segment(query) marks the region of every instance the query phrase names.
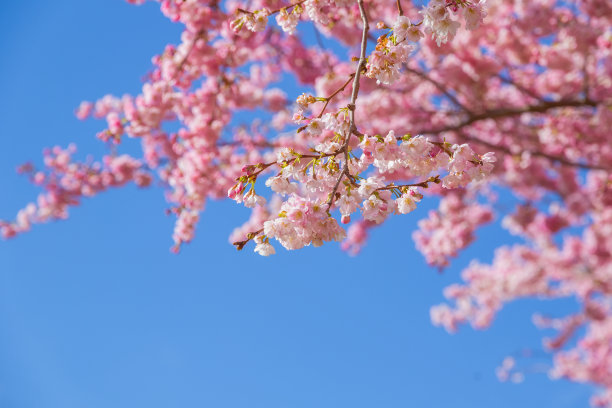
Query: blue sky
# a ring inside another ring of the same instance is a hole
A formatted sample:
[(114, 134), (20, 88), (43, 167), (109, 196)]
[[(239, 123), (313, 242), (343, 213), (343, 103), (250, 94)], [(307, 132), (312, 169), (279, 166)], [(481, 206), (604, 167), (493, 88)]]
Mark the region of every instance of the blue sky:
[[(410, 237), (418, 219), (423, 217), (431, 203), (372, 232), (370, 243), (358, 257), (348, 257), (336, 244), (263, 258), (253, 254), (251, 247), (237, 253), (227, 240), (228, 234), (248, 216), (244, 209), (230, 202), (211, 202), (203, 215), (196, 240), (176, 256), (169, 252), (173, 219), (164, 215), (166, 205), (160, 188), (142, 190), (130, 187), (103, 194), (72, 210), (70, 220), (43, 225), (14, 240), (0, 242), (0, 408), (213, 407), (217, 408), (438, 407), (584, 407), (592, 390), (587, 386), (549, 380), (545, 374), (529, 374), (523, 384), (498, 383), (493, 371), (505, 356), (526, 348), (540, 349), (541, 333), (529, 321), (534, 310), (559, 316), (575, 307), (569, 302), (522, 301), (505, 308), (489, 331), (476, 332), (467, 328), (452, 336), (429, 323), (429, 307), (442, 301), (442, 287), (458, 280), (458, 272), (473, 258), (490, 261), (494, 247), (510, 240), (506, 233), (492, 225), (480, 232), (481, 241), (466, 251), (444, 275), (426, 266)], [(77, 143), (80, 155), (102, 156), (106, 149), (94, 136), (104, 124), (96, 121), (80, 122), (72, 114), (81, 99), (93, 100), (106, 94), (137, 93), (152, 56), (180, 37), (180, 27), (163, 18), (155, 2), (138, 8), (119, 0), (0, 2), (0, 141), (0, 218), (10, 218), (38, 193), (14, 168), (29, 159), (39, 163), (43, 147)], [(544, 358), (526, 364), (550, 362)]]

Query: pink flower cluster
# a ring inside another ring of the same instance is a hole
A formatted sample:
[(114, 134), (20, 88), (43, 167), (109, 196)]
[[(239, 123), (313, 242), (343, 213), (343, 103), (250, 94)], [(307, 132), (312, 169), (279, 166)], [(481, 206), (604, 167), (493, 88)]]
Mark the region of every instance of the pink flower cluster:
[(491, 221), (493, 216), (491, 210), (486, 207), (476, 203), (469, 203), (473, 198), (465, 197), (455, 194), (450, 194), (441, 199), (438, 211), (429, 211), (429, 217), (418, 222), (419, 230), (415, 231), (413, 235), (417, 248), (425, 256), (428, 263), (435, 266), (443, 267), (448, 265), (450, 258), (457, 256), (460, 250), (468, 246), (475, 238), (474, 233), (478, 227)]
[[(320, 246), (326, 241), (340, 241), (344, 239), (346, 235), (344, 230), (340, 227), (335, 219), (328, 216), (323, 208), (313, 202), (293, 194), (289, 199), (282, 204), (278, 217), (264, 222), (263, 229), (265, 236), (276, 239), (287, 249), (298, 249), (311, 244), (315, 246)], [(266, 252), (261, 255), (268, 255)]]
[[(566, 202), (572, 203), (574, 198), (582, 197), (582, 203), (575, 202), (574, 214), (562, 214), (556, 206), (551, 206), (551, 214), (546, 216), (533, 208), (519, 207), (513, 222), (507, 226), (523, 232), (532, 245), (519, 245), (499, 248), (491, 265), (474, 262), (462, 273), (465, 285), (452, 285), (446, 289), (445, 296), (454, 302), (454, 306), (442, 305), (432, 308), (431, 314), (433, 322), (454, 332), (460, 324), (470, 322), (475, 328), (484, 328), (490, 325), (495, 315), (505, 304), (517, 298), (532, 297), (560, 298), (574, 296), (582, 307), (577, 313), (561, 318), (535, 316), (534, 322), (540, 327), (557, 329), (558, 335), (553, 339), (546, 339), (543, 344), (550, 350), (556, 352), (550, 374), (555, 378), (565, 378), (581, 382), (588, 381), (602, 386), (605, 392), (593, 398), (594, 406), (610, 406), (612, 393), (611, 371), (612, 367), (612, 240), (608, 238), (612, 231), (612, 193), (608, 187), (612, 178), (600, 171), (589, 175), (586, 185), (578, 190), (566, 192)], [(553, 239), (555, 232), (570, 225), (585, 220), (576, 217), (590, 211), (592, 222), (583, 229), (582, 236), (565, 235), (560, 245)], [(560, 217), (564, 218), (564, 222), (548, 221)], [(581, 337), (576, 343), (571, 340)]]
[(68, 210), (69, 206), (77, 205), (81, 197), (91, 197), (112, 187), (120, 187), (131, 181), (141, 187), (147, 187), (151, 182), (151, 176), (141, 162), (126, 155), (116, 156), (105, 156), (102, 163), (80, 163), (72, 161), (72, 156), (76, 151), (76, 147), (72, 145), (65, 149), (55, 147), (44, 151), (44, 161), (47, 171), (37, 171), (31, 164), (21, 167), (22, 172), (29, 174), (33, 183), (42, 187), (46, 191), (39, 195), (37, 201), (29, 204), (23, 209), (19, 211), (14, 222), (8, 222), (0, 220), (0, 233), (5, 239), (29, 230), (32, 224), (41, 223), (56, 219), (64, 219), (68, 217)]
[[(437, 144), (422, 136), (397, 138), (392, 130), (385, 137), (364, 135), (359, 136), (360, 142), (353, 149), (349, 148), (343, 157), (337, 134), (346, 133), (345, 125), (331, 129), (327, 137), (319, 133), (321, 142), (313, 149), (318, 154), (301, 154), (289, 148), (277, 149), (277, 161), (245, 166), (242, 174), (228, 191), (228, 197), (248, 207), (263, 206), (267, 200), (255, 193), (255, 184), (259, 175), (268, 169), (279, 168), (280, 173), (267, 179), (265, 184), (278, 194), (289, 197), (281, 207), (281, 216), (274, 221), (284, 233), (264, 226), (263, 233), (270, 238), (277, 238), (286, 249), (297, 249), (314, 242), (330, 241), (344, 234), (329, 213), (335, 208), (339, 209), (342, 223), (349, 223), (355, 212), (360, 212), (363, 219), (379, 224), (383, 222), (393, 213), (406, 214), (414, 210), (423, 197), (419, 190), (439, 183), (446, 189), (464, 186), (471, 180), (481, 181), (493, 168), (494, 157), (490, 152), (480, 157), (466, 145)], [(457, 250), (467, 245), (473, 239), (472, 232), (478, 225), (490, 220), (491, 213), (478, 205), (463, 209), (461, 200), (450, 195), (441, 206), (442, 215), (421, 224), (422, 229), (433, 231), (433, 237), (422, 233), (416, 236), (417, 245), (426, 253), (425, 247), (429, 247), (443, 255), (428, 254), (428, 259), (432, 264), (446, 265), (446, 257), (456, 255)], [(426, 179), (418, 183), (399, 185), (387, 182), (387, 174), (401, 173), (404, 178), (420, 177)], [(371, 168), (376, 169), (377, 175), (364, 177), (360, 174)], [(433, 221), (448, 223), (451, 234)], [(340, 186), (343, 172), (342, 168), (347, 168), (347, 180)], [(295, 230), (296, 216), (300, 220), (300, 231)], [(304, 214), (312, 214), (315, 218), (302, 218)], [(361, 150), (359, 159), (354, 153)]]

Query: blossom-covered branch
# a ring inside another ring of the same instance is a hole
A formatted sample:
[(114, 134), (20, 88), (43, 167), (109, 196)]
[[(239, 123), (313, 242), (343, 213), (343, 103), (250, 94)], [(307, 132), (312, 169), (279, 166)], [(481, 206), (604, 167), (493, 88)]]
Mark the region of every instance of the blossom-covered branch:
[[(559, 328), (559, 337), (547, 343), (554, 354), (553, 375), (594, 383), (603, 389), (593, 403), (612, 408), (612, 311), (612, 257), (612, 195), (610, 130), (612, 119), (612, 5), (608, 0), (555, 1), (551, 0), (432, 0), (421, 8), (408, 1), (358, 0), (259, 0), (224, 2), (205, 0), (161, 0), (162, 13), (185, 28), (177, 44), (169, 44), (153, 58), (154, 67), (137, 96), (109, 96), (78, 106), (77, 117), (106, 119), (97, 137), (112, 148), (100, 161), (77, 161), (75, 150), (56, 147), (44, 153), (44, 166), (27, 165), (21, 169), (42, 191), (38, 198), (17, 212), (15, 219), (0, 221), (0, 231), (7, 239), (29, 230), (32, 225), (69, 217), (70, 208), (92, 196), (132, 182), (139, 186), (163, 185), (176, 222), (172, 236), (173, 252), (195, 239), (196, 225), (208, 200), (230, 197), (252, 209), (251, 215), (229, 238), (240, 249), (252, 244), (260, 255), (274, 254), (276, 242), (290, 250), (342, 239), (342, 247), (355, 254), (367, 242), (368, 230), (400, 214), (412, 213), (422, 201), (440, 202), (420, 223), (412, 237), (430, 265), (442, 268), (476, 239), (478, 228), (499, 218), (503, 227), (524, 240), (519, 246), (499, 248), (491, 265), (475, 262), (463, 271), (464, 284), (446, 290), (451, 303), (432, 310), (434, 322), (454, 331), (462, 322), (485, 328), (504, 304), (520, 297), (575, 297), (581, 310), (572, 316), (539, 318), (538, 323)], [(340, 47), (311, 47), (298, 26), (305, 21)], [(494, 192), (501, 190), (517, 202), (516, 209), (499, 212)], [(123, 153), (126, 138), (139, 139), (143, 151), (133, 157)], [(300, 90), (280, 88), (290, 78)], [(252, 110), (263, 120), (243, 113)], [(138, 5), (145, 0), (127, 0)]]

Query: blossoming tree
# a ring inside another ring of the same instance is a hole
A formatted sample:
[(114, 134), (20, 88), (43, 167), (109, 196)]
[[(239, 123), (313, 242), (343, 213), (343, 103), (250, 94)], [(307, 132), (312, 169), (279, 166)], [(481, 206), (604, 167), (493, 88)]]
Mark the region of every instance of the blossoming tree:
[[(45, 191), (18, 213), (15, 221), (0, 221), (1, 235), (8, 238), (29, 230), (32, 224), (67, 218), (69, 208), (84, 198), (131, 182), (146, 188), (155, 177), (163, 182), (176, 218), (173, 251), (194, 238), (196, 221), (207, 200), (228, 197), (252, 209), (251, 219), (235, 230), (230, 239), (239, 250), (251, 245), (260, 255), (274, 255), (276, 242), (289, 250), (340, 240), (347, 251), (358, 252), (370, 228), (411, 211), (426, 197), (439, 196), (439, 209), (430, 212), (413, 235), (417, 246), (431, 265), (442, 268), (474, 239), (476, 228), (494, 219), (495, 189), (513, 192), (520, 204), (502, 217), (502, 225), (523, 239), (523, 244), (498, 249), (491, 265), (473, 263), (462, 273), (464, 284), (451, 286), (444, 291), (451, 304), (432, 308), (432, 321), (452, 332), (466, 322), (477, 328), (487, 327), (504, 304), (520, 297), (573, 297), (580, 303), (580, 311), (562, 319), (536, 317), (536, 324), (558, 328), (559, 336), (545, 343), (554, 354), (553, 376), (599, 384), (603, 391), (592, 399), (595, 406), (612, 406), (612, 148), (609, 130), (612, 125), (612, 4), (607, 0), (433, 0), (422, 6), (403, 0), (303, 0), (292, 3), (282, 0), (225, 1), (209, 0), (162, 0), (160, 9), (169, 18), (185, 26), (179, 45), (169, 45), (153, 59), (154, 67), (138, 96), (104, 97), (95, 103), (83, 102), (77, 111), (78, 118), (106, 118), (107, 125), (97, 138), (113, 146), (113, 152), (95, 164), (73, 161), (74, 146), (46, 150), (43, 170), (29, 164), (19, 168)], [(307, 24), (348, 51), (348, 58), (322, 46), (310, 46), (298, 28)], [(141, 139), (142, 158), (118, 153), (124, 137)], [(246, 127), (235, 124), (242, 111), (257, 109), (265, 119)], [(288, 73), (305, 92), (290, 96), (276, 84)], [(503, 379), (512, 374), (511, 359), (498, 372)]]

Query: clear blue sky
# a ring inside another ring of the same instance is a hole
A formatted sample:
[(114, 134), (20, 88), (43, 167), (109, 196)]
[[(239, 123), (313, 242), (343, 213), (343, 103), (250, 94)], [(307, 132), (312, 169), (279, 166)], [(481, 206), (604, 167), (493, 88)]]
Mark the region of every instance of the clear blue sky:
[[(458, 280), (458, 271), (474, 257), (489, 261), (493, 247), (508, 240), (507, 234), (492, 226), (479, 233), (483, 238), (442, 275), (427, 266), (409, 238), (417, 220), (425, 215), (428, 205), (373, 232), (369, 246), (357, 257), (349, 257), (334, 244), (261, 258), (248, 249), (239, 253), (226, 241), (230, 231), (247, 217), (245, 210), (230, 202), (211, 203), (202, 218), (197, 238), (177, 256), (168, 252), (173, 219), (164, 215), (166, 206), (161, 189), (138, 190), (131, 187), (103, 194), (72, 210), (70, 220), (36, 227), (31, 233), (0, 244), (0, 408), (129, 408), (196, 407), (235, 408), (437, 407), (472, 408), (586, 407), (591, 388), (549, 379), (543, 374), (530, 374), (522, 385), (498, 383), (493, 371), (505, 356), (526, 347), (539, 349), (542, 333), (530, 324), (531, 311), (538, 310), (557, 315), (572, 309), (571, 303), (523, 301), (504, 309), (491, 329), (480, 333), (467, 328), (452, 336), (429, 323), (429, 306), (442, 301), (442, 287)], [(92, 100), (107, 94), (137, 93), (152, 58), (167, 42), (177, 43), (181, 28), (162, 17), (156, 2), (138, 8), (119, 0), (0, 1), (0, 218), (10, 218), (38, 192), (14, 171), (16, 166), (30, 159), (39, 164), (43, 147), (76, 142), (81, 156), (91, 153), (100, 158), (106, 148), (93, 137), (104, 123), (77, 121), (72, 112), (82, 99)], [(550, 363), (545, 358), (528, 363)]]

